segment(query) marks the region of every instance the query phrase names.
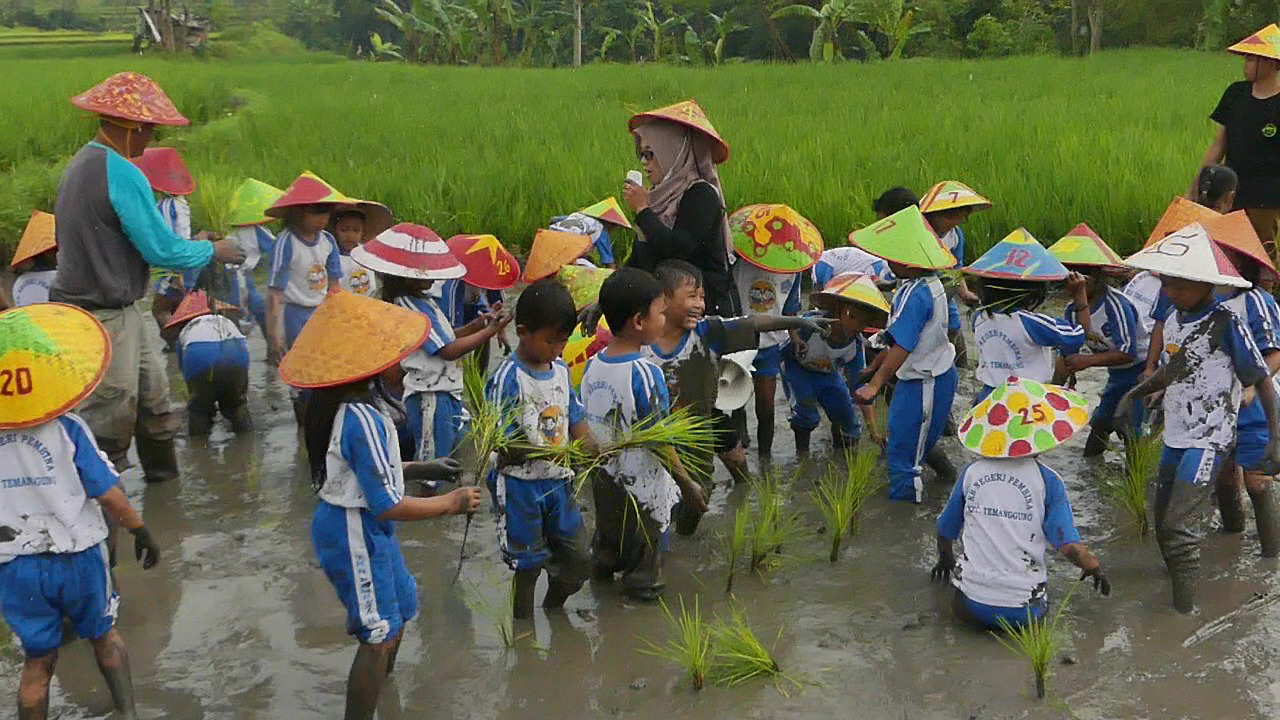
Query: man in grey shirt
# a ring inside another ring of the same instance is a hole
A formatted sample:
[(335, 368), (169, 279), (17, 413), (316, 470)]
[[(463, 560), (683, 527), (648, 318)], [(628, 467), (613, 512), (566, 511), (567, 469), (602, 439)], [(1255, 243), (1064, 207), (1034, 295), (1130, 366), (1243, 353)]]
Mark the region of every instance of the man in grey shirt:
[(90, 426), (99, 444), (119, 470), (127, 465), (127, 452), (136, 434), (139, 457), (147, 482), (165, 481), (179, 476), (173, 440), (180, 420), (170, 404), (167, 375), (155, 329), (138, 305), (148, 289), (151, 265), (172, 269), (199, 268), (214, 260), (238, 264), (244, 256), (234, 240), (188, 241), (175, 235), (156, 208), (149, 182), (129, 158), (139, 156), (151, 140), (154, 125), (188, 125), (159, 86), (142, 74), (124, 72), (111, 77), (72, 100), (72, 104), (99, 116), (97, 135), (72, 158), (58, 186), (55, 209), (59, 264), (49, 299), (88, 309), (101, 321), (111, 336), (112, 359), (100, 386), (77, 410)]

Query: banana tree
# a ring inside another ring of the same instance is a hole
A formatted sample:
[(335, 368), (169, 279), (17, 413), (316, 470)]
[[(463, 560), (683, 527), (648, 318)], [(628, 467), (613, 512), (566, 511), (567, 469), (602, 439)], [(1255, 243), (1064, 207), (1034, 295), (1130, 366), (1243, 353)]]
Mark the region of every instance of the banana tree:
[(644, 7), (633, 10), (633, 14), (637, 21), (637, 25), (650, 37), (653, 54), (652, 61), (662, 61), (665, 36), (687, 24), (680, 16), (673, 16), (660, 21), (657, 17), (652, 2), (645, 0)]
[(370, 35), (371, 57), (375, 61), (383, 59), (394, 59), (403, 60), (404, 58), (400, 51), (400, 46), (394, 43), (387, 41), (383, 41), (379, 33), (373, 31)]
[(402, 43), (409, 58), (419, 62), (438, 61), (456, 63), (462, 62), (464, 58), (462, 43), (463, 23), (476, 21), (475, 15), (469, 8), (442, 0), (413, 0), (408, 9), (402, 8), (393, 0), (381, 0), (381, 4), (374, 8), (378, 15), (400, 31)]
[[(859, 0), (856, 7), (855, 20), (888, 39), (888, 48), (887, 59), (899, 59), (909, 39), (916, 35), (931, 31), (931, 26), (927, 23), (916, 23), (914, 10), (906, 10), (904, 0)], [(875, 45), (867, 38), (861, 43), (866, 47)]]
[(839, 49), (839, 30), (846, 23), (857, 19), (859, 7), (855, 0), (828, 0), (819, 9), (808, 5), (796, 4), (784, 7), (773, 13), (772, 18), (803, 17), (817, 21), (811, 41), (809, 55), (813, 62), (832, 62), (843, 57)]
[(723, 15), (718, 15), (714, 13), (708, 13), (708, 18), (710, 25), (707, 33), (710, 37), (704, 41), (704, 47), (709, 58), (714, 65), (722, 64), (725, 44), (729, 36), (748, 28), (743, 24), (730, 18), (731, 12)]

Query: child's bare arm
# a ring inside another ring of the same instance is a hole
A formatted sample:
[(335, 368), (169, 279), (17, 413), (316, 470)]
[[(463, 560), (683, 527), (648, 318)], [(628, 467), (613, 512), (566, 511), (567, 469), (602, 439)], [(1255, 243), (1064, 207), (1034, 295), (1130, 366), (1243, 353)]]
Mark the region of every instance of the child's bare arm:
[(1109, 596), (1111, 588), (1110, 583), (1104, 572), (1098, 559), (1081, 543), (1068, 543), (1058, 548), (1060, 553), (1083, 571), (1081, 580), (1092, 577), (1095, 590), (1099, 590), (1103, 596)]
[(134, 538), (135, 557), (142, 565), (144, 569), (150, 569), (158, 563), (160, 558), (160, 549), (144, 525), (142, 520), (118, 484), (96, 499), (106, 513), (114, 519), (121, 526), (127, 529)]
[(588, 423), (583, 420), (570, 426), (570, 438), (582, 441), (584, 450), (591, 455), (598, 455), (602, 453), (603, 448), (590, 430)]
[(283, 290), (278, 288), (271, 288), (267, 297), (266, 328), (266, 335), (268, 342), (268, 362), (272, 364), (278, 364), (284, 348), (283, 329)]
[(1099, 353), (1077, 353), (1064, 358), (1067, 371), (1073, 373), (1092, 367), (1107, 367), (1133, 363), (1135, 359), (1132, 355), (1119, 351), (1113, 350)]
[(1268, 376), (1253, 386), (1257, 396), (1263, 407), (1270, 431), (1270, 435), (1264, 458), (1264, 464), (1261, 470), (1267, 474), (1275, 474), (1280, 472), (1280, 414), (1277, 409), (1277, 398), (1272, 379)]
[(836, 321), (830, 318), (808, 318), (792, 316), (779, 316), (764, 314), (753, 314), (747, 317), (753, 332), (760, 333), (782, 330), (793, 331), (801, 329), (807, 329), (811, 331), (821, 333)]
[(1153, 326), (1150, 338), (1150, 343), (1146, 363), (1143, 374), (1149, 377), (1158, 368), (1164, 345), (1164, 321), (1156, 321)]
[(484, 321), (484, 326), (467, 334), (458, 336), (454, 341), (443, 347), (437, 352), (437, 356), (447, 361), (454, 361), (481, 346), (488, 340), (498, 334), (510, 322), (511, 316), (506, 314), (495, 316), (483, 316), (472, 323)]
[(872, 377), (855, 392), (855, 401), (864, 405), (872, 402), (889, 378), (893, 376), (906, 360), (910, 353), (900, 345), (895, 344), (888, 349), (880, 353), (876, 360), (878, 367)]
[(662, 449), (667, 456), (674, 478), (681, 491), (682, 499), (700, 513), (704, 513), (709, 509), (701, 488), (692, 480), (673, 447), (668, 446)]
[(378, 520), (391, 520), (403, 522), (423, 520), (446, 515), (457, 515), (476, 511), (480, 505), (481, 493), (478, 487), (463, 487), (444, 495), (430, 498), (404, 497), (395, 505), (378, 516)]

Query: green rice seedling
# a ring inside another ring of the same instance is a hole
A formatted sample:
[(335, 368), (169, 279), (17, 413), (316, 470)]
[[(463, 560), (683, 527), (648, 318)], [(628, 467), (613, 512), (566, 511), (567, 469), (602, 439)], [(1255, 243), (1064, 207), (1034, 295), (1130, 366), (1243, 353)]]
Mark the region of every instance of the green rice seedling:
[(681, 595), (679, 616), (674, 615), (664, 600), (660, 600), (660, 606), (668, 624), (669, 636), (666, 642), (660, 645), (642, 638), (646, 646), (640, 649), (643, 653), (667, 660), (681, 667), (688, 675), (694, 689), (699, 690), (703, 689), (712, 662), (711, 631), (700, 610), (699, 598), (695, 595), (692, 610), (688, 609)]
[(858, 533), (859, 528), (859, 517), (866, 500), (880, 491), (887, 483), (885, 476), (879, 472), (880, 456), (879, 448), (867, 446), (855, 451), (846, 451), (847, 482), (849, 489), (851, 506), (849, 523), (847, 528), (850, 535)]
[(1150, 527), (1147, 504), (1147, 490), (1158, 469), (1162, 448), (1161, 433), (1157, 430), (1141, 436), (1126, 439), (1126, 461), (1123, 471), (1105, 471), (1100, 482), (1100, 489), (1110, 502), (1127, 515), (1132, 522), (1138, 537), (1145, 537), (1149, 532)]
[(746, 507), (740, 507), (735, 510), (733, 523), (728, 531), (721, 535), (724, 555), (727, 561), (727, 576), (725, 593), (732, 595), (736, 569), (747, 547), (751, 517), (750, 509)]
[(468, 589), (464, 596), (464, 601), (471, 610), (479, 614), (492, 624), (499, 641), (504, 649), (510, 649), (519, 641), (532, 635), (531, 631), (516, 634), (514, 626), (514, 584), (507, 577), (500, 584), (499, 596), (495, 598), (474, 583), (468, 583)]
[(756, 495), (748, 531), (750, 569), (754, 572), (763, 572), (775, 569), (781, 564), (784, 548), (794, 542), (801, 529), (798, 514), (786, 506), (783, 489), (776, 476), (766, 474), (753, 484)]
[(469, 411), (474, 414), (478, 412), (485, 401), (484, 394), (486, 379), (481, 363), (480, 352), (484, 352), (487, 348), (483, 345), (481, 348), (466, 355), (460, 360), (464, 385), (464, 401)]
[(811, 498), (821, 512), (826, 530), (830, 537), (829, 562), (833, 563), (837, 561), (842, 540), (846, 531), (852, 522), (853, 499), (851, 493), (852, 486), (848, 475), (829, 470), (810, 493)]
[(673, 472), (672, 451), (691, 478), (703, 485), (713, 471), (713, 465), (703, 461), (707, 448), (714, 447), (717, 437), (717, 430), (711, 418), (695, 414), (690, 408), (682, 407), (674, 410), (666, 416), (637, 423), (626, 430), (607, 447), (608, 454), (629, 449), (643, 449), (651, 453)]
[(192, 210), (194, 229), (208, 230), (223, 236), (230, 231), (231, 200), (239, 183), (232, 179), (220, 176), (200, 176), (197, 180), (192, 206)]
[(1074, 583), (1049, 620), (1032, 620), (1028, 608), (1028, 622), (1020, 627), (1015, 628), (1003, 618), (998, 618), (1003, 634), (993, 633), (998, 641), (1012, 653), (1027, 658), (1031, 664), (1035, 678), (1037, 698), (1044, 699), (1046, 692), (1046, 683), (1052, 659), (1062, 644), (1064, 637), (1060, 625), (1065, 610), (1079, 583)]
[(728, 618), (717, 617), (710, 625), (712, 656), (709, 678), (716, 684), (726, 687), (734, 687), (758, 678), (794, 681), (783, 673), (774, 656), (772, 649), (764, 645), (751, 627), (743, 609), (735, 605), (731, 609)]

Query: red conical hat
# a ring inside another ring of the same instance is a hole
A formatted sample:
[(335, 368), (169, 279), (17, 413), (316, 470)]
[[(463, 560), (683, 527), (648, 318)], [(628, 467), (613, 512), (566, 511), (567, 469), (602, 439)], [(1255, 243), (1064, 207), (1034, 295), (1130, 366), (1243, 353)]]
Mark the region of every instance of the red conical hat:
[[(167, 329), (187, 322), (197, 317), (207, 315), (213, 312), (210, 306), (207, 294), (202, 290), (194, 290), (186, 295), (173, 313), (170, 320), (163, 326)], [(214, 305), (220, 312), (236, 308), (215, 298)]]
[(713, 143), (712, 153), (713, 161), (718, 164), (727, 161), (730, 150), (728, 145), (712, 125), (703, 109), (694, 100), (687, 100), (669, 106), (633, 115), (628, 122), (628, 128), (632, 131), (644, 124), (655, 121), (667, 121), (676, 123), (697, 131), (711, 139)]
[(364, 267), (379, 273), (401, 277), (431, 280), (443, 280), (464, 277), (467, 269), (454, 256), (447, 245), (434, 230), (426, 226), (410, 223), (400, 223), (385, 231), (374, 239), (354, 249), (351, 254), (352, 259)]
[(451, 238), (446, 242), (452, 254), (466, 269), (464, 281), (473, 286), (488, 290), (503, 290), (512, 286), (519, 280), (521, 269), (517, 260), (501, 243), (495, 236), (487, 234), (470, 235), (462, 234)]
[(321, 204), (354, 204), (358, 201), (345, 195), (310, 171), (304, 171), (286, 190), (282, 196), (264, 213), (270, 217), (283, 218), (287, 208)]
[(122, 72), (112, 76), (85, 92), (72, 98), (70, 103), (84, 110), (103, 116), (146, 124), (184, 126), (189, 124), (189, 120), (181, 114), (161, 88), (147, 76), (132, 72)]
[(1256, 232), (1245, 211), (1241, 210), (1201, 220), (1200, 224), (1213, 240), (1228, 249), (1244, 255), (1275, 277), (1280, 276)]
[(186, 196), (194, 192), (196, 185), (194, 180), (184, 163), (177, 149), (168, 147), (152, 147), (144, 150), (142, 154), (131, 161), (143, 172), (154, 191), (176, 196)]

